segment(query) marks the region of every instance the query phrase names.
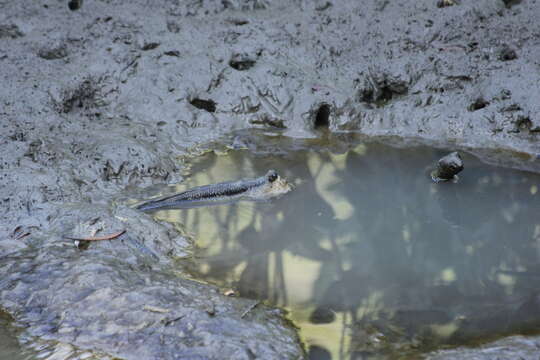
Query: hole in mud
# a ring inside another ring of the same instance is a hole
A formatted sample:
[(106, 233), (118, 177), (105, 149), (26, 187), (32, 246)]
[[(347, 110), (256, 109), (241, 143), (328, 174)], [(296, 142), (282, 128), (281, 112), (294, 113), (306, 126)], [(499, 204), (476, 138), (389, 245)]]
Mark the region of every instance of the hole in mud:
[(216, 111), (216, 102), (210, 99), (206, 100), (204, 99), (196, 98), (191, 100), (190, 99), (190, 104), (199, 109), (205, 110), (212, 113)]
[(359, 91), (359, 97), (361, 102), (372, 103), (379, 107), (381, 107), (385, 105), (393, 99), (408, 93), (408, 86), (406, 82), (402, 80), (396, 79), (390, 76), (385, 75), (378, 79), (372, 78), (366, 86)]
[(83, 0), (70, 0), (68, 4), (68, 6), (71, 11), (75, 11), (81, 8)]
[(229, 61), (229, 66), (230, 66), (236, 70), (240, 71), (244, 71), (247, 70), (251, 68), (255, 65), (256, 61), (251, 59), (235, 60), (233, 59)]
[(393, 97), (393, 91), (388, 86), (384, 86), (374, 91), (372, 89), (368, 89), (360, 93), (360, 100), (367, 103), (372, 103), (378, 106), (383, 106), (389, 102)]
[(521, 0), (503, 0), (504, 5), (505, 3), (506, 8), (511, 8), (512, 6), (520, 4), (523, 1)]
[(387, 86), (385, 86), (380, 89), (381, 91), (380, 95), (377, 100), (377, 102), (381, 103), (385, 103), (391, 100), (394, 92)]
[(170, 50), (172, 51), (168, 51), (164, 52), (164, 55), (169, 56), (180, 57), (180, 52), (176, 50)]
[(241, 26), (249, 24), (249, 21), (245, 19), (241, 19), (231, 18), (226, 21), (236, 26)]
[(142, 46), (142, 50), (144, 51), (147, 51), (155, 49), (160, 46), (160, 43), (155, 42), (149, 42), (151, 43), (146, 43)]
[(517, 59), (518, 56), (517, 55), (516, 51), (508, 46), (509, 45), (504, 45), (500, 51), (499, 52), (499, 60), (504, 61), (511, 61)]
[(481, 98), (477, 98), (473, 103), (469, 105), (468, 110), (470, 111), (474, 111), (482, 109), (489, 105), (489, 102), (484, 99), (480, 97)]
[(317, 111), (315, 118), (314, 125), (315, 128), (328, 128), (329, 125), (330, 107), (328, 104), (322, 104)]

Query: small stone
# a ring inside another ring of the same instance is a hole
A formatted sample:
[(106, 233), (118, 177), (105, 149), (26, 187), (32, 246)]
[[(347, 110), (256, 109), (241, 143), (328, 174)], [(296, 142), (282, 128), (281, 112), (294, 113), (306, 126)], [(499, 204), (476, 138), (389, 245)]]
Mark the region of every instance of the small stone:
[(461, 157), (458, 152), (452, 152), (439, 160), (437, 164), (437, 168), (431, 174), (433, 181), (437, 183), (440, 182), (456, 179), (456, 175), (464, 169), (463, 161)]

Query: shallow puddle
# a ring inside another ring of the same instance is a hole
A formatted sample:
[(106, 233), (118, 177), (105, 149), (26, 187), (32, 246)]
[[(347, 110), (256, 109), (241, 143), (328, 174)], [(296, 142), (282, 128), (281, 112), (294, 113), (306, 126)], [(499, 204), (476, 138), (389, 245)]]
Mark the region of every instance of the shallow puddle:
[(245, 150), (234, 150), (221, 155), (211, 152), (191, 160), (190, 174), (184, 183), (174, 189), (180, 191), (194, 186), (263, 175), (269, 169), (274, 169), (296, 186), (293, 191), (278, 199), (263, 203), (245, 202), (195, 209), (158, 211), (153, 216), (173, 223), (197, 242), (194, 258), (181, 261), (197, 278), (237, 291), (241, 295), (286, 308), (300, 332), (312, 359), (371, 359), (393, 357), (416, 358), (419, 353), (441, 347), (475, 343), (507, 334), (540, 331), (540, 193), (540, 175), (486, 165), (470, 155), (464, 154), (465, 169), (456, 183), (433, 183), (429, 176), (430, 168), (445, 152), (427, 148), (398, 149), (378, 144), (361, 144), (343, 153), (299, 151), (261, 155)]

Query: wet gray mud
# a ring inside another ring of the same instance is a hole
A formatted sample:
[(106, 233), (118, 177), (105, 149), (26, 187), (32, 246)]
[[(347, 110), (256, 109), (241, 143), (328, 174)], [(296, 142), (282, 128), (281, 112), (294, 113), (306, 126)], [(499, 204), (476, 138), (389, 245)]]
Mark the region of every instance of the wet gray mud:
[(232, 288), (241, 296), (288, 309), (309, 351), (309, 359), (381, 359), (402, 357), (415, 358), (435, 348), (479, 343), (509, 334), (540, 333), (539, 273), (540, 245), (539, 198), (540, 174), (488, 166), (469, 154), (463, 155), (466, 168), (456, 182), (433, 184), (428, 165), (439, 159), (444, 152), (422, 147), (394, 148), (374, 143), (362, 143), (346, 151), (292, 151), (280, 154), (270, 149), (230, 151), (221, 155), (211, 152), (191, 161), (190, 174), (183, 184), (166, 191), (176, 191), (225, 179), (257, 175), (272, 167), (295, 185), (294, 191), (279, 199), (266, 202), (241, 202), (211, 207), (160, 211), (154, 214), (156, 219), (169, 222), (195, 240), (197, 246), (193, 257), (180, 265), (196, 277), (218, 285), (224, 289)]
[[(143, 197), (151, 187), (181, 182), (184, 165), (180, 158), (198, 153), (200, 146), (218, 146), (224, 135), (253, 128), (276, 132), (286, 139), (320, 138), (326, 131), (383, 138), (396, 145), (430, 144), (450, 150), (468, 150), (487, 161), (521, 169), (538, 171), (540, 125), (538, 115), (540, 39), (537, 25), (538, 1), (365, 1), (243, 0), (211, 1), (18, 1), (0, 0), (0, 308), (12, 317), (10, 324), (23, 329), (18, 341), (41, 352), (43, 356), (70, 357), (171, 358), (297, 358), (305, 356), (296, 334), (278, 310), (258, 305), (243, 316), (251, 301), (224, 297), (216, 287), (187, 279), (175, 262), (190, 253), (192, 243), (173, 226), (127, 207), (124, 200)], [(76, 246), (62, 236), (104, 236), (125, 229), (126, 233), (113, 241)], [(222, 141), (234, 147), (248, 145), (249, 137)], [(276, 142), (274, 150), (278, 153), (288, 149)]]

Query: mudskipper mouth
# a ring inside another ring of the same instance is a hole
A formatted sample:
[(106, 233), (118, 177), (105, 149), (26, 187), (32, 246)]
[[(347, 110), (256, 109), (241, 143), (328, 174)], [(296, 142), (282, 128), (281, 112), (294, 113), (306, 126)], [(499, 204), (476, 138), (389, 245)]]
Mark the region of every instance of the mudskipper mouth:
[(267, 172), (265, 176), (265, 183), (263, 187), (258, 192), (256, 188), (252, 196), (255, 198), (259, 197), (268, 199), (274, 197), (282, 195), (292, 190), (292, 186), (284, 179), (273, 169)]
[(276, 185), (275, 186), (277, 187), (277, 191), (284, 194), (292, 190), (293, 188), (291, 184), (289, 183), (284, 179), (280, 177), (278, 180)]
[(280, 176), (278, 174), (278, 177), (272, 182), (270, 184), (266, 192), (266, 196), (270, 198), (270, 197), (274, 197), (279, 196), (285, 194), (289, 192), (293, 189), (292, 185), (286, 180)]

